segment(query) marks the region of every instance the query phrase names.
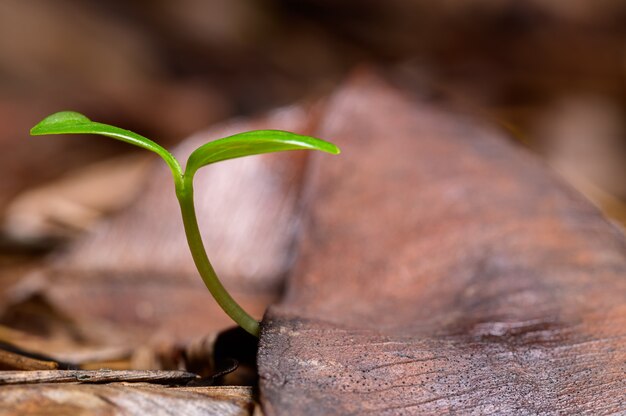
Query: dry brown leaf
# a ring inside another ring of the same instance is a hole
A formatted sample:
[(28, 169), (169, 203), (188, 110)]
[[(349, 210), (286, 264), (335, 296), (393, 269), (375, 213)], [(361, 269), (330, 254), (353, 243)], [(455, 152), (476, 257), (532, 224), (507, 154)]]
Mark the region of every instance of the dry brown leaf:
[(289, 279), (285, 298), (266, 314), (260, 341), (259, 366), (262, 402), (267, 415), (400, 414), (614, 414), (626, 412), (626, 237), (582, 197), (566, 186), (530, 154), (488, 128), (410, 98), (376, 78), (364, 75), (336, 93), (316, 135), (333, 139), (342, 149), (341, 158), (318, 158), (307, 192), (312, 198), (297, 265)]
[(104, 385), (50, 384), (5, 386), (0, 389), (0, 401), (3, 405), (0, 409), (0, 416), (91, 414), (106, 415), (152, 415), (171, 414), (195, 416), (208, 415), (240, 416), (253, 414), (254, 405), (252, 389), (247, 387), (188, 387), (174, 388), (144, 384), (134, 384), (115, 383)]
[(3, 231), (16, 242), (34, 243), (38, 241), (59, 240), (75, 236), (77, 232), (83, 232), (92, 229), (98, 220), (128, 205), (137, 195), (147, 176), (150, 158), (145, 155), (131, 154), (96, 163), (67, 173), (63, 177), (52, 182), (26, 191), (16, 197), (7, 208), (4, 220)]

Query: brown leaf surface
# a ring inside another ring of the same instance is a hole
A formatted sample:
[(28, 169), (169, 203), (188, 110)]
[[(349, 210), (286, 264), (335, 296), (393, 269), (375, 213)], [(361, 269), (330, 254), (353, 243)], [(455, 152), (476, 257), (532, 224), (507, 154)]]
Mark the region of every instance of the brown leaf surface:
[(18, 415), (75, 415), (79, 414), (116, 415), (158, 415), (162, 414), (191, 415), (251, 415), (254, 407), (251, 387), (195, 387), (173, 388), (144, 384), (113, 383), (105, 385), (52, 384), (3, 386), (0, 390), (0, 400), (3, 404), (0, 410), (1, 416)]
[(103, 217), (130, 205), (145, 182), (150, 159), (149, 155), (133, 153), (70, 171), (61, 178), (21, 193), (7, 207), (2, 229), (13, 241), (26, 244), (67, 239), (74, 236), (79, 232), (84, 232), (93, 228), (96, 223)]
[(495, 132), (467, 119), (446, 114), (423, 102), (415, 102), (373, 77), (363, 76), (335, 95), (316, 134), (336, 142), (343, 150), (341, 158), (318, 158), (306, 192), (311, 200), (298, 262), (289, 279), (286, 298), (266, 313), (259, 354), (262, 402), (267, 415), (390, 414), (612, 414), (626, 411), (626, 241), (623, 234), (603, 218), (593, 206), (562, 183), (536, 159)]

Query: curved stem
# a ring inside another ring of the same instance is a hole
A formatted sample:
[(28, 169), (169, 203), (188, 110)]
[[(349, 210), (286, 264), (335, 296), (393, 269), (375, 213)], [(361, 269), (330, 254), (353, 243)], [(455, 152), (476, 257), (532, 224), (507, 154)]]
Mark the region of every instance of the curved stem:
[(242, 309), (240, 305), (234, 300), (226, 290), (218, 278), (207, 256), (202, 240), (196, 216), (193, 198), (193, 194), (192, 177), (186, 176), (181, 181), (177, 181), (176, 186), (176, 192), (180, 206), (186, 235), (190, 250), (195, 264), (206, 286), (222, 309), (238, 324), (246, 331), (255, 336), (259, 337), (259, 322)]

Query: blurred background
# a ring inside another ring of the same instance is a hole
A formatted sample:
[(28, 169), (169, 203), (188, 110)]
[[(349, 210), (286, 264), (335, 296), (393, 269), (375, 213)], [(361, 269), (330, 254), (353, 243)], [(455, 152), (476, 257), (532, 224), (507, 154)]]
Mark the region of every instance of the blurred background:
[(27, 1), (7, 0), (0, 2), (0, 165), (0, 215), (4, 215), (12, 200), (26, 189), (52, 181), (67, 171), (134, 150), (115, 142), (103, 140), (26, 140), (28, 129), (49, 112), (72, 108), (96, 119), (138, 131), (170, 146), (193, 132), (230, 117), (258, 113), (277, 106), (329, 93), (356, 65), (373, 64), (391, 71), (420, 93), (441, 95), (505, 127), (516, 137), (546, 157), (615, 218), (625, 221), (621, 203), (626, 197), (626, 11), (626, 1), (540, 0), (391, 1), (263, 0), (98, 1), (92, 0)]
[(617, 0), (443, 0), (439, 1), (409, 0), (246, 0), (108, 0), (4, 0), (0, 2), (0, 174), (0, 267), (13, 272), (0, 274), (0, 290), (14, 283), (20, 273), (14, 270), (33, 267), (44, 252), (92, 227), (98, 220), (126, 206), (136, 196), (146, 175), (144, 154), (113, 140), (79, 140), (70, 137), (28, 139), (28, 130), (44, 116), (63, 109), (78, 110), (93, 119), (137, 131), (169, 147), (197, 131), (230, 117), (251, 115), (302, 100), (312, 100), (330, 93), (356, 68), (367, 64), (387, 73), (413, 93), (439, 100), (502, 127), (515, 140), (540, 155), (618, 224), (626, 223), (626, 2)]

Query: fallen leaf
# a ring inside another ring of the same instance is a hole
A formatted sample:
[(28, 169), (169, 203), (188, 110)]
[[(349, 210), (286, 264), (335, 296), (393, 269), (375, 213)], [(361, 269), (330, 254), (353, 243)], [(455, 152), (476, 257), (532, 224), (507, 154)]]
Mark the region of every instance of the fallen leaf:
[(342, 148), (342, 158), (317, 158), (307, 191), (312, 201), (303, 231), (299, 259), (288, 280), (285, 298), (267, 312), (260, 337), (259, 368), (262, 403), (266, 415), (394, 414), (614, 414), (626, 411), (626, 238), (586, 200), (566, 186), (529, 153), (490, 128), (408, 97), (372, 75), (363, 75), (335, 94), (315, 135), (333, 140)]
[(115, 415), (119, 414), (138, 415), (181, 414), (193, 416), (198, 415), (217, 414), (227, 416), (251, 415), (253, 411), (254, 405), (252, 389), (248, 387), (179, 387), (175, 388), (138, 383), (130, 385), (123, 383), (113, 383), (105, 385), (51, 384), (3, 386), (0, 390), (0, 400), (3, 404), (0, 412), (1, 416), (44, 414), (48, 415), (91, 414)]

